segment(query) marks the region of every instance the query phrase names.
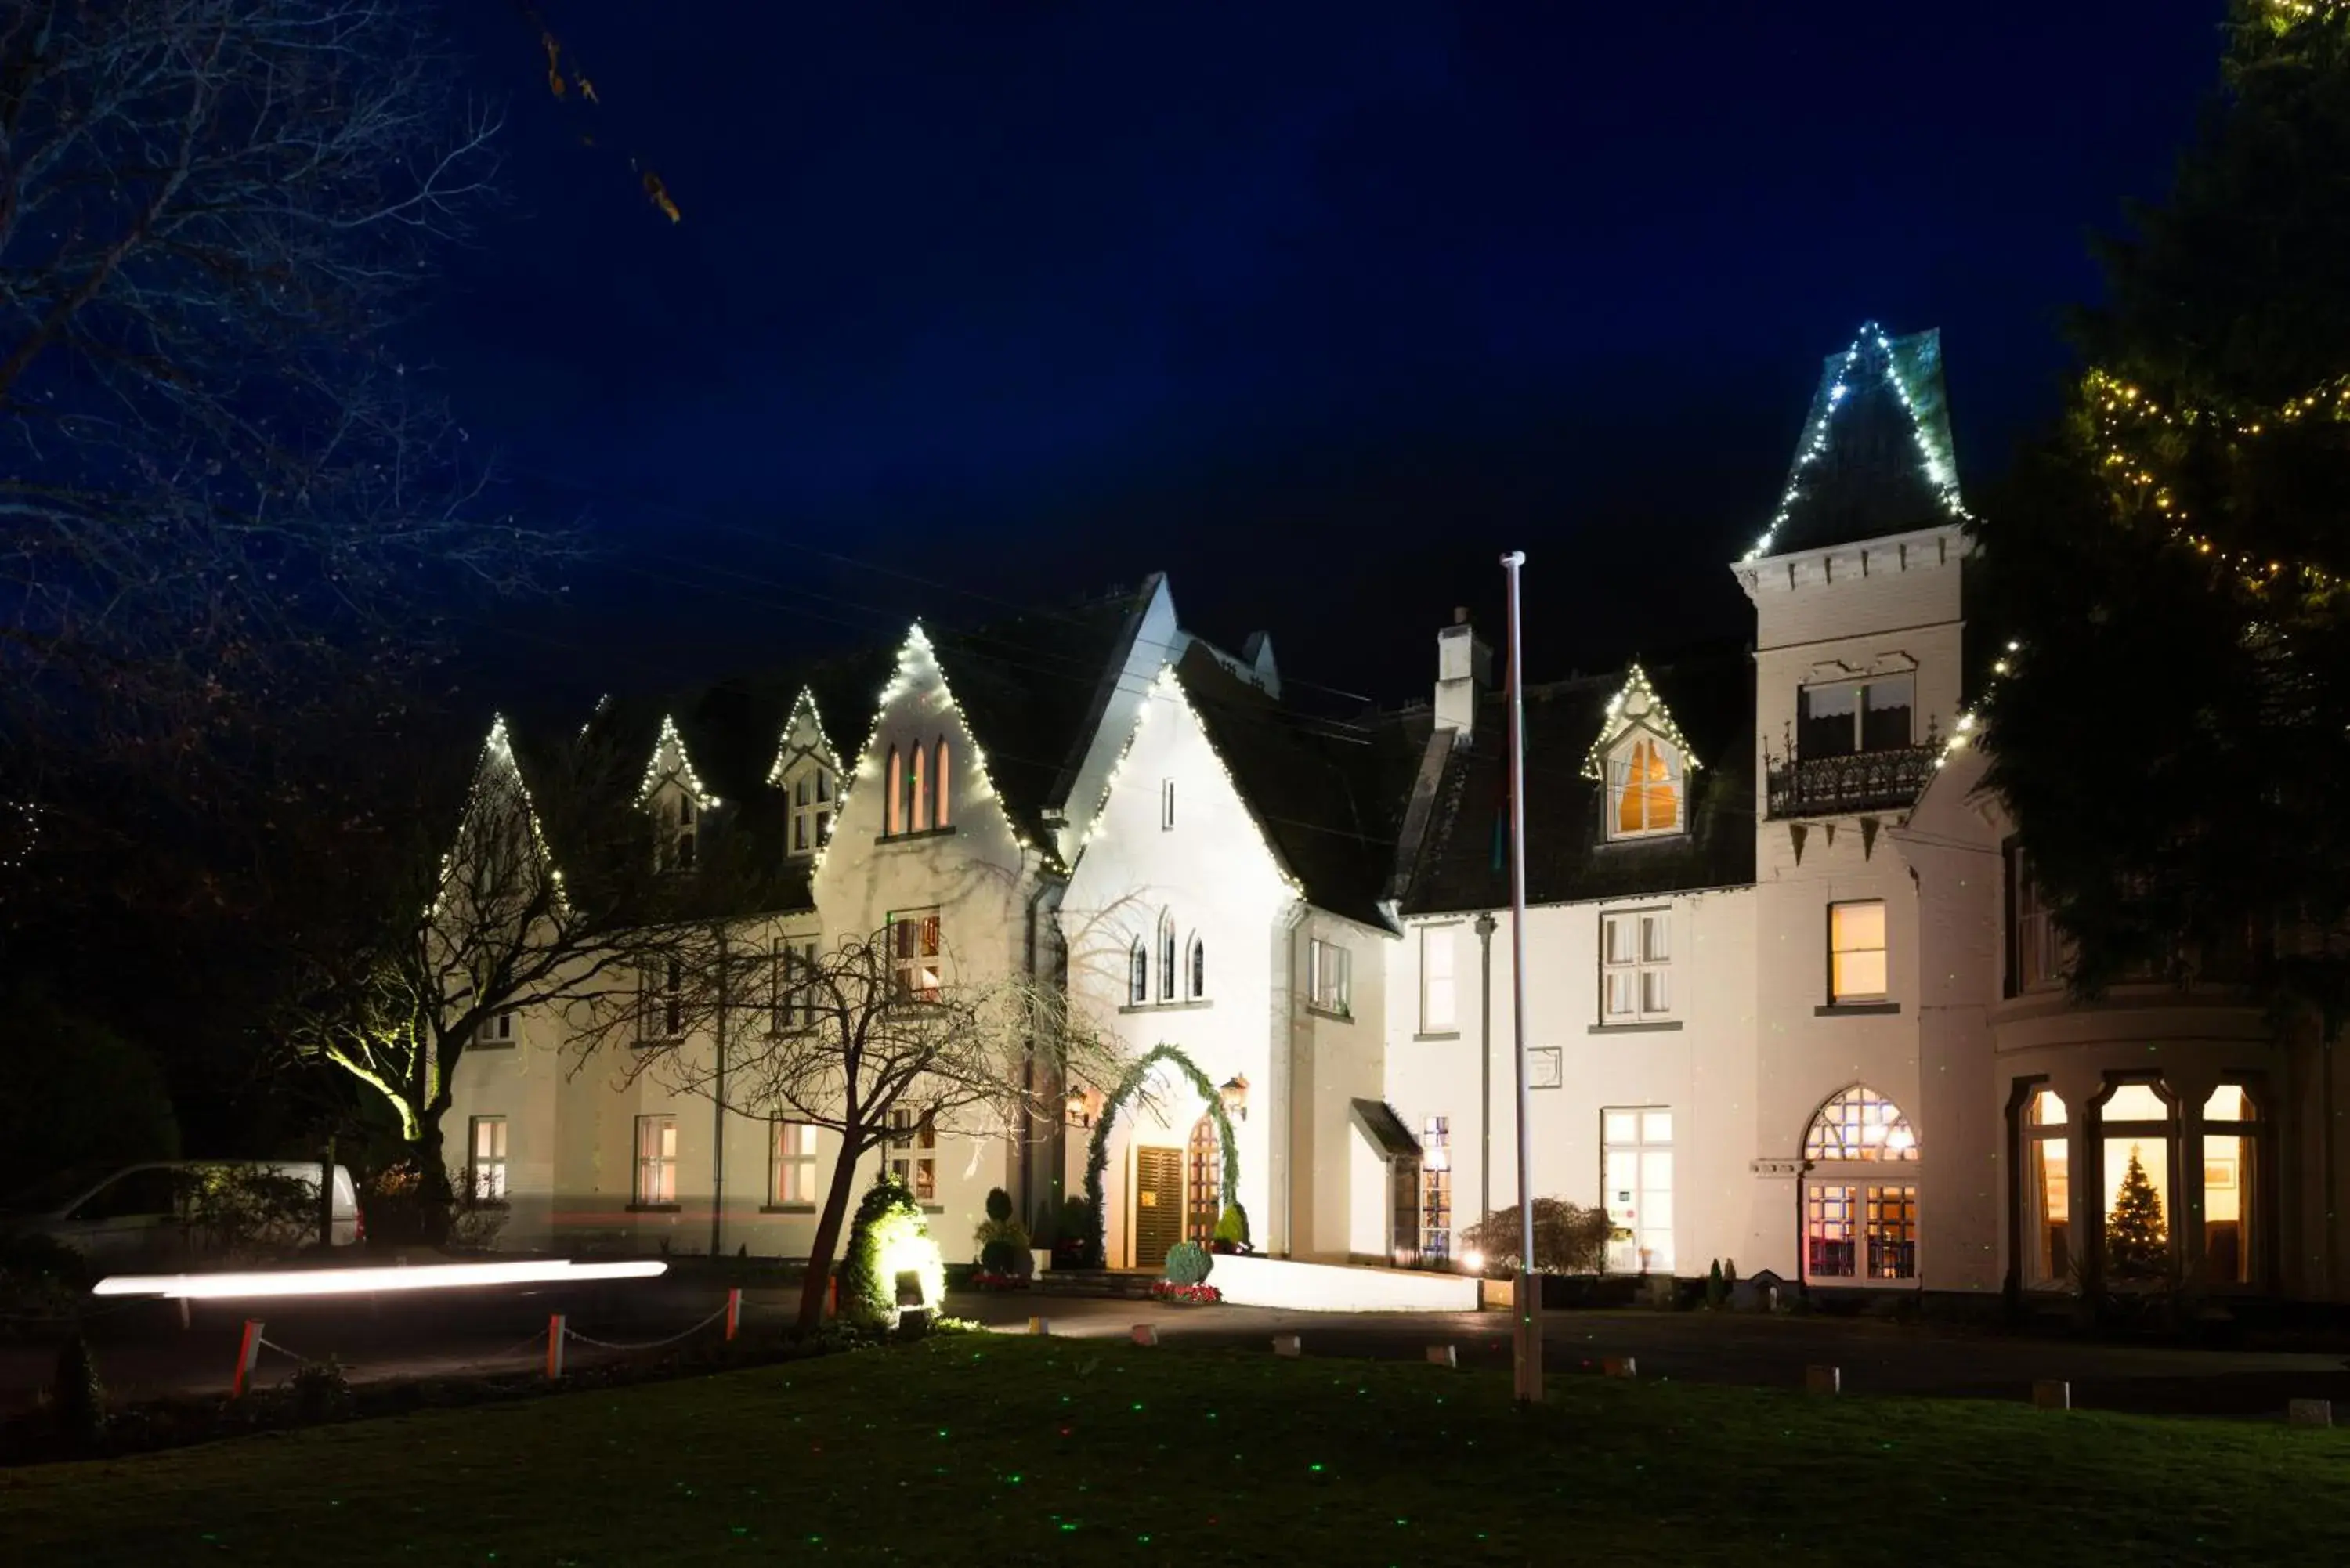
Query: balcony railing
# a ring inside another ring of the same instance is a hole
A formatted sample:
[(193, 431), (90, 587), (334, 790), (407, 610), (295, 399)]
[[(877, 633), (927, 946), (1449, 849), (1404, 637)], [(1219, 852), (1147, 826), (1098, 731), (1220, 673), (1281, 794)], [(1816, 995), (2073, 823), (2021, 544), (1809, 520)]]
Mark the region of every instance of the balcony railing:
[(1767, 814), (1772, 819), (1835, 815), (1850, 812), (1907, 808), (1913, 804), (1932, 777), (1942, 748), (1937, 744), (1812, 758), (1790, 758), (1767, 763)]

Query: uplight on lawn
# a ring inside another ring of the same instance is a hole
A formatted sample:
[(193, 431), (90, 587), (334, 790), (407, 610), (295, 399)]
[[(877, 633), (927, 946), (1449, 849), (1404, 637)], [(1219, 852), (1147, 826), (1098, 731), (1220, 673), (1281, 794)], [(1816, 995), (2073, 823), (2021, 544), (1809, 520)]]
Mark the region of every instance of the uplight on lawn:
[(99, 1281), (91, 1293), (100, 1296), (147, 1296), (173, 1299), (297, 1297), (428, 1291), (527, 1283), (558, 1283), (657, 1277), (666, 1271), (667, 1263), (658, 1261), (582, 1263), (558, 1261), (145, 1276), (111, 1276)]

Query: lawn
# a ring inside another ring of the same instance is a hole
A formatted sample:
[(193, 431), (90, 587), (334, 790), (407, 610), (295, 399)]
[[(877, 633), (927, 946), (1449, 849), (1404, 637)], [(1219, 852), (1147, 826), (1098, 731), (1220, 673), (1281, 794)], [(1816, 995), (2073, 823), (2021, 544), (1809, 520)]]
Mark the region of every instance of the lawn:
[(1560, 1377), (1544, 1408), (1513, 1411), (1505, 1376), (1413, 1366), (961, 1334), (791, 1366), (318, 1428), (118, 1461), (0, 1471), (0, 1542), (18, 1563), (662, 1564), (894, 1559), (937, 1563), (1193, 1561), (1360, 1564), (1587, 1560), (1746, 1564), (1819, 1552), (1842, 1563), (2350, 1561), (2350, 1434), (2266, 1425), (2038, 1411), (2021, 1405), (1878, 1399)]

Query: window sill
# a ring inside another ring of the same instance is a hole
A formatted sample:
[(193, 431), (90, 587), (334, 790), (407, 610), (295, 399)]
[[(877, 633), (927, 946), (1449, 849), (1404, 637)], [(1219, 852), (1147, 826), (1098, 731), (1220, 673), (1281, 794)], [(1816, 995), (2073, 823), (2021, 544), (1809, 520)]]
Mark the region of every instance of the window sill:
[(878, 835), (874, 841), (877, 846), (902, 844), (954, 836), (958, 829), (956, 825), (950, 825), (895, 834)]
[(1415, 1042), (1425, 1043), (1439, 1043), (1459, 1041), (1461, 1037), (1461, 1033), (1456, 1030), (1442, 1032), (1426, 1032), (1416, 1033), (1412, 1037)]
[(469, 1048), (474, 1052), (484, 1052), (512, 1050), (516, 1048), (519, 1041), (510, 1039), (499, 1041), (476, 1041)]
[(1656, 830), (1643, 833), (1609, 835), (1596, 846), (1602, 850), (1667, 843), (1685, 842), (1689, 836), (1686, 828), (1678, 826), (1670, 829)]
[(816, 1212), (816, 1206), (810, 1201), (763, 1205), (757, 1212), (766, 1215), (799, 1215), (813, 1214)]
[(639, 1039), (632, 1043), (632, 1049), (645, 1051), (671, 1048), (682, 1043), (684, 1036), (681, 1035), (650, 1039)]
[(1588, 1033), (1595, 1035), (1607, 1034), (1628, 1034), (1679, 1032), (1684, 1028), (1684, 1021), (1664, 1020), (1596, 1023), (1588, 1026)]
[(1814, 1015), (1822, 1017), (1841, 1016), (1875, 1016), (1896, 1015), (1901, 1012), (1901, 1004), (1894, 1002), (1856, 1002), (1823, 1004), (1814, 1007)]
[(1206, 1009), (1213, 1006), (1213, 999), (1198, 998), (1193, 999), (1124, 1004), (1118, 1010), (1121, 1014), (1145, 1013)]
[(1350, 1011), (1331, 1009), (1307, 1002), (1304, 1006), (1304, 1011), (1308, 1014), (1335, 1021), (1351, 1023), (1354, 1020)]
[(675, 1203), (631, 1203), (626, 1206), (626, 1211), (632, 1213), (681, 1213), (681, 1205)]
[(919, 1206), (925, 1214), (931, 1215), (943, 1215), (947, 1210), (943, 1204), (933, 1202), (921, 1202)]

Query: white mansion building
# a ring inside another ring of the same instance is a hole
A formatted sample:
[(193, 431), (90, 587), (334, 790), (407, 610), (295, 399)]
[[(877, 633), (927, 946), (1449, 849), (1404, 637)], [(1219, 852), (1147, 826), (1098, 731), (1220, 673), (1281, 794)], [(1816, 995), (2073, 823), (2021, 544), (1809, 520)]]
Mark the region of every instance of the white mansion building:
[[(2064, 989), (2061, 950), (1968, 735), (1967, 703), (1998, 657), (1966, 639), (1968, 562), (1935, 333), (1891, 340), (1871, 330), (1828, 363), (1771, 532), (1732, 571), (1754, 607), (1752, 642), (1526, 689), (1525, 794), (1534, 1190), (1612, 1214), (1611, 1270), (1690, 1276), (1719, 1258), (1821, 1290), (2057, 1293), (2110, 1275), (2105, 1223), (2134, 1159), (2160, 1198), (2173, 1271), (2215, 1293), (2343, 1299), (2334, 1129), (2349, 1096), (2312, 1029), (2278, 1027), (2227, 984), (2170, 976), (2079, 1002)], [(914, 961), (964, 982), (1024, 976), (1055, 984), (1132, 1055), (1174, 1047), (1152, 1103), (1115, 1117), (1105, 1187), (1107, 1262), (1148, 1268), (1236, 1197), (1262, 1251), (1341, 1262), (1456, 1259), (1481, 1209), (1516, 1201), (1505, 702), (1466, 618), (1437, 629), (1431, 701), (1335, 722), (1290, 703), (1263, 634), (1234, 654), (1192, 636), (1158, 576), (1134, 594), (952, 636), (916, 629), (894, 653), (598, 713), (650, 762), (645, 805), (671, 833), (758, 832), (796, 872), (786, 907), (744, 913), (745, 939), (783, 954), (893, 927)], [(559, 1018), (522, 1016), (463, 1058), (450, 1126), (484, 1188), (511, 1206), (501, 1244), (806, 1255), (832, 1153), (815, 1128), (733, 1112), (566, 1054)], [(911, 1116), (885, 1157), (913, 1182), (951, 1258), (962, 1256), (990, 1187), (1010, 1189), (1024, 1219), (1077, 1191), (1101, 1093), (1077, 1085), (1065, 1126), (1038, 1139), (966, 1137)], [(1239, 1191), (1227, 1195), (1201, 1075), (1232, 1109)]]

